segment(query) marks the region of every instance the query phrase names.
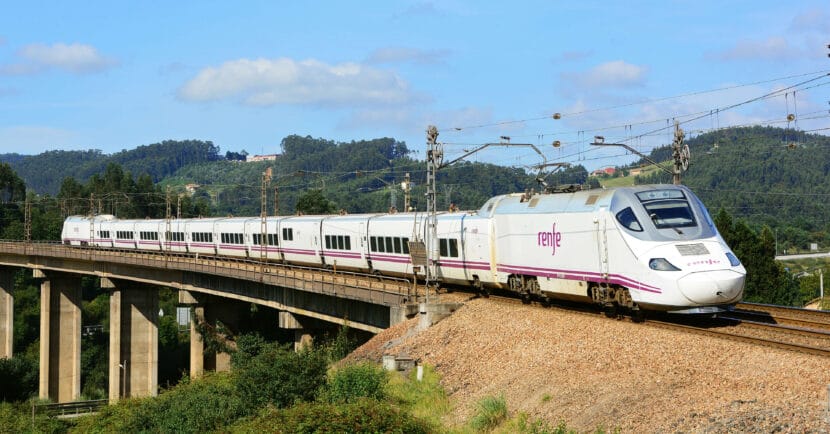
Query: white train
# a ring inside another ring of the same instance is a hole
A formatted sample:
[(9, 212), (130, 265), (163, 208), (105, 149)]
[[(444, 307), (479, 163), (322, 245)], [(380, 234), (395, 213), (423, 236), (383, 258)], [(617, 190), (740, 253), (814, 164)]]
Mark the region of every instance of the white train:
[[(505, 289), (522, 295), (592, 302), (603, 305), (610, 312), (621, 306), (639, 315), (641, 309), (693, 313), (713, 312), (742, 300), (745, 269), (721, 237), (703, 204), (686, 186), (648, 185), (551, 194), (510, 194), (493, 197), (478, 211), (446, 213), (437, 215), (438, 259), (434, 263), (434, 274), (443, 284), (472, 286), (486, 292), (493, 289)], [(423, 276), (423, 270), (412, 265), (408, 242), (426, 238), (428, 216), (423, 213), (267, 217), (264, 228), (260, 217), (153, 220), (120, 220), (111, 215), (68, 217), (63, 225), (62, 240), (66, 245), (155, 250), (244, 257), (302, 265), (332, 267), (399, 276)]]

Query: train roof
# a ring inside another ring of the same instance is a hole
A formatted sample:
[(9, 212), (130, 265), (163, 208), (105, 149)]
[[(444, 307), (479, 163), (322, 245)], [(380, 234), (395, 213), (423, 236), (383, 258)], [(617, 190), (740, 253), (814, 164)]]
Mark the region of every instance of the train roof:
[(687, 191), (687, 187), (667, 184), (663, 185), (650, 184), (627, 187), (620, 187), (585, 190), (568, 193), (538, 194), (532, 195), (515, 193), (493, 197), (485, 203), (479, 211), (479, 215), (484, 216), (507, 214), (567, 213), (592, 212), (604, 207), (608, 209), (614, 196), (621, 192), (638, 192), (659, 189), (680, 189)]
[[(70, 216), (66, 218), (66, 222), (89, 222), (91, 218), (87, 215), (73, 215), (75, 216)], [(106, 214), (101, 214), (93, 216), (93, 221), (109, 221), (116, 220), (116, 217), (114, 215)]]

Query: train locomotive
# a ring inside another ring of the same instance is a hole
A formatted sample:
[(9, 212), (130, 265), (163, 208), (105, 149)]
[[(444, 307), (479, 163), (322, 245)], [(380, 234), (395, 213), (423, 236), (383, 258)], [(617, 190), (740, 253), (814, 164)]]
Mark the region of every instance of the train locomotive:
[[(492, 197), (478, 211), (437, 213), (436, 221), (437, 238), (432, 263), (434, 278), (443, 285), (473, 287), (485, 293), (497, 289), (513, 292), (525, 298), (564, 299), (600, 304), (609, 313), (621, 308), (637, 315), (646, 310), (685, 313), (713, 313), (741, 301), (746, 271), (719, 234), (703, 203), (684, 185), (645, 185), (637, 186), (541, 194), (515, 193)], [(73, 216), (66, 219), (61, 238), (65, 245), (179, 252), (249, 258), (298, 265), (353, 270), (377, 274), (422, 278), (425, 270), (412, 264), (410, 243), (428, 237), (429, 214), (415, 212), (366, 214), (268, 217), (243, 217), (154, 220), (121, 220), (111, 215)]]

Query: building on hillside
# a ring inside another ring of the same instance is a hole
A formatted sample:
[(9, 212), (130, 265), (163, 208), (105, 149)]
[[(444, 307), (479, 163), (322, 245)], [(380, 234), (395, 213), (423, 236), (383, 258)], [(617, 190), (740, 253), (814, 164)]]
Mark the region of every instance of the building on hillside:
[(281, 155), (277, 154), (270, 154), (266, 155), (248, 155), (246, 158), (246, 162), (267, 161), (275, 161)]
[(592, 172), (591, 172), (590, 176), (596, 177), (601, 176), (613, 176), (616, 172), (616, 168), (614, 167), (604, 167), (606, 168), (597, 169)]
[(200, 184), (195, 183), (185, 184), (185, 188), (188, 193), (192, 195), (197, 189), (201, 187)]
[(639, 167), (637, 168), (633, 168), (629, 169), (629, 176), (637, 176), (641, 175), (644, 169), (645, 168)]

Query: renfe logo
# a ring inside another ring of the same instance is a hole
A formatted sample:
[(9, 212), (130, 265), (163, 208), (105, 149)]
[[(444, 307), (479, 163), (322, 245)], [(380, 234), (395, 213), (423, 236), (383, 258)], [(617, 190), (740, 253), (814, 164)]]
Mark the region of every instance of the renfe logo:
[(553, 223), (551, 232), (537, 232), (537, 246), (550, 247), (552, 251), (551, 255), (555, 255), (558, 247), (560, 247), (561, 238), (562, 234), (556, 231), (556, 223)]

